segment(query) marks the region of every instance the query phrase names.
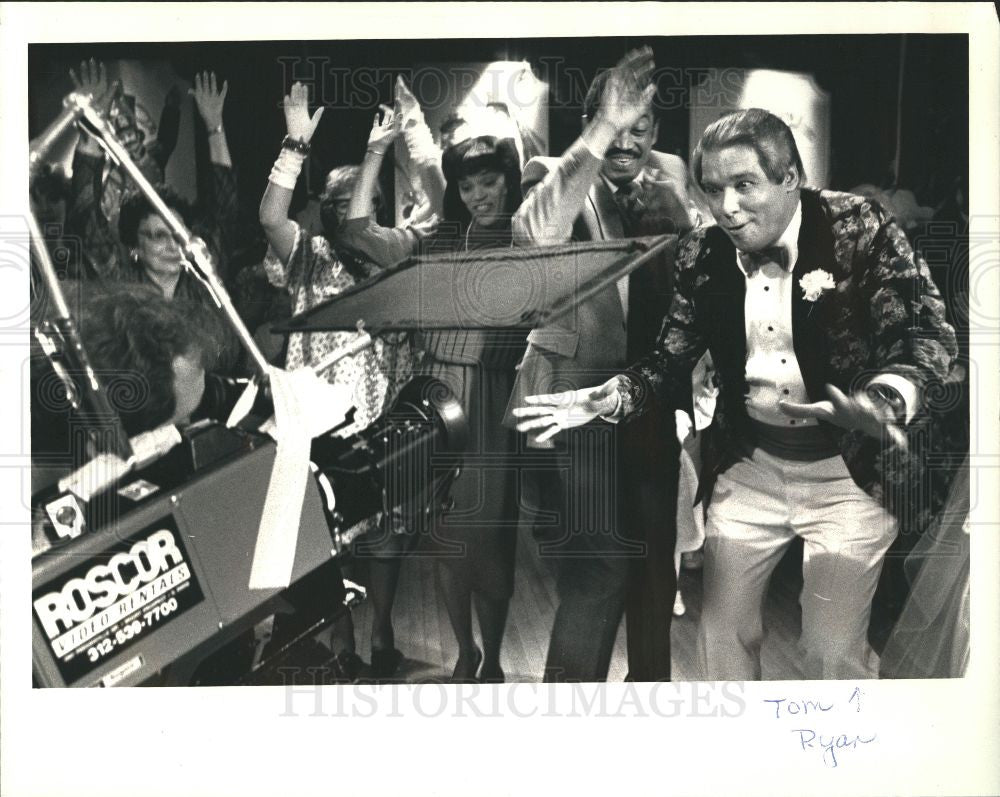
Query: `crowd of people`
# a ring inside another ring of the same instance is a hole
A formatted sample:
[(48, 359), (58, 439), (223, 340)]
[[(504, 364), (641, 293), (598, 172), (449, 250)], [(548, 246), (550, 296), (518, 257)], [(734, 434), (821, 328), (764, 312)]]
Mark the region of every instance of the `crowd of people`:
[[(708, 127), (694, 149), (690, 172), (681, 157), (658, 152), (652, 53), (646, 48), (630, 52), (589, 86), (580, 137), (559, 157), (534, 156), (510, 128), (450, 118), (435, 140), (418, 103), (401, 79), (392, 105), (377, 108), (361, 162), (331, 169), (319, 200), (318, 228), (291, 214), (292, 199), (324, 108), (310, 111), (306, 87), (296, 82), (283, 100), (286, 132), (258, 208), (267, 255), (235, 272), (237, 186), (222, 116), (229, 86), (210, 72), (197, 75), (191, 92), (209, 145), (211, 174), (195, 208), (162, 183), (158, 193), (184, 224), (204, 240), (263, 352), (285, 370), (312, 367), (356, 337), (353, 332), (270, 333), (273, 318), (306, 311), (412, 256), (673, 234), (680, 237), (675, 257), (654, 259), (547, 325), (530, 330), (470, 329), (385, 334), (366, 350), (328, 366), (319, 376), (350, 391), (355, 412), (338, 433), (361, 432), (383, 413), (411, 377), (430, 374), (445, 383), (462, 404), (472, 432), (449, 504), (426, 533), (412, 534), (392, 512), (372, 518), (354, 535), (355, 559), (364, 561), (373, 616), (370, 663), (360, 661), (350, 614), (339, 619), (328, 642), (342, 678), (393, 678), (406, 655), (397, 646), (391, 618), (400, 571), (414, 545), (437, 554), (438, 585), (455, 637), (454, 681), (502, 682), (501, 653), (514, 581), (518, 526), (527, 523), (556, 581), (558, 601), (543, 677), (548, 681), (605, 681), (619, 627), (625, 619), (629, 680), (671, 679), (670, 619), (684, 610), (677, 588), (680, 553), (704, 548), (704, 606), (699, 623), (699, 656), (710, 679), (760, 679), (763, 605), (770, 574), (794, 537), (803, 538), (802, 643), (807, 678), (875, 677), (879, 666), (867, 639), (871, 605), (885, 554), (912, 508), (897, 505), (898, 484), (923, 478), (909, 439), (937, 420), (925, 397), (955, 378), (956, 339), (930, 272), (892, 216), (868, 197), (809, 189), (792, 131), (780, 119), (761, 108), (732, 112)], [(197, 415), (206, 372), (234, 376), (250, 368), (244, 352), (199, 281), (191, 277), (171, 231), (141, 193), (112, 196), (102, 149), (81, 135), (66, 196), (65, 233), (81, 241), (81, 257), (70, 269), (97, 308), (82, 326), (98, 368), (155, 371), (162, 399), (124, 413), (130, 434)], [(419, 177), (421, 195), (402, 225), (385, 227), (379, 179), (384, 158), (398, 140)], [(74, 85), (105, 113), (120, 93), (101, 64), (90, 60), (72, 73)], [(135, 138), (128, 146), (159, 184), (170, 152), (162, 135), (151, 153)], [(261, 283), (266, 275), (268, 310), (240, 301), (241, 286)], [(932, 496), (927, 515), (940, 511), (945, 498)], [(143, 323), (115, 326), (124, 314)]]

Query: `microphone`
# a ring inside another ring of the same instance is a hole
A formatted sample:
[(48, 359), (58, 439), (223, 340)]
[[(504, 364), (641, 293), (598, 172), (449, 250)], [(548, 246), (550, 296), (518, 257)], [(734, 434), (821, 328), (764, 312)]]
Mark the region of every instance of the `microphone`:
[(35, 139), (29, 145), (29, 171), (33, 176), (41, 166), (49, 151), (70, 126), (76, 122), (83, 115), (85, 108), (90, 108), (91, 99), (90, 95), (73, 92), (66, 96), (63, 102), (64, 108), (52, 123)]

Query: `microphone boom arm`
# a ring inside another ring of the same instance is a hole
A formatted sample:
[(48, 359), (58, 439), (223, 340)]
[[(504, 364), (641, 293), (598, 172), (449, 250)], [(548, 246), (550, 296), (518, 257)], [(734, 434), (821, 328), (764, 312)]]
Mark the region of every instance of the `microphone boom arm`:
[(204, 242), (189, 232), (164, 202), (113, 132), (108, 124), (92, 107), (87, 95), (71, 94), (66, 98), (65, 104), (73, 110), (82, 129), (97, 140), (105, 150), (128, 174), (169, 228), (180, 245), (190, 272), (204, 284), (213, 300), (226, 317), (252, 359), (262, 379), (266, 379), (268, 363), (235, 308), (213, 265)]

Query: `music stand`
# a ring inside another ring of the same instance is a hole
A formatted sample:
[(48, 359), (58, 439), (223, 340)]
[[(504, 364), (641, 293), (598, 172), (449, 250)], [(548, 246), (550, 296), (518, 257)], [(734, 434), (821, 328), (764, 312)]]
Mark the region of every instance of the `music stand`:
[(451, 253), (440, 255), (410, 256), (387, 270), (282, 323), (272, 325), (275, 332), (355, 330), (361, 321), (371, 336), (383, 332), (441, 329), (529, 329), (550, 323), (660, 254), (674, 254), (677, 238), (674, 234), (651, 237)]

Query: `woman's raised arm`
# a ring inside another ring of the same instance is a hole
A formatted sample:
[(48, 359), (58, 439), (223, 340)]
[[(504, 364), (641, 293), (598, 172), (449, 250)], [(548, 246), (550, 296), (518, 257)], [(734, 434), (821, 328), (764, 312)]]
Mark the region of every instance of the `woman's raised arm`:
[(310, 117), (308, 109), (308, 90), (302, 83), (294, 83), (289, 94), (285, 96), (283, 105), (286, 121), (287, 134), (282, 144), (282, 148), (273, 168), (259, 210), (259, 219), (271, 247), (282, 263), (287, 264), (295, 241), (296, 225), (288, 216), (293, 191), (307, 153), (310, 142), (323, 112), (322, 106)]

